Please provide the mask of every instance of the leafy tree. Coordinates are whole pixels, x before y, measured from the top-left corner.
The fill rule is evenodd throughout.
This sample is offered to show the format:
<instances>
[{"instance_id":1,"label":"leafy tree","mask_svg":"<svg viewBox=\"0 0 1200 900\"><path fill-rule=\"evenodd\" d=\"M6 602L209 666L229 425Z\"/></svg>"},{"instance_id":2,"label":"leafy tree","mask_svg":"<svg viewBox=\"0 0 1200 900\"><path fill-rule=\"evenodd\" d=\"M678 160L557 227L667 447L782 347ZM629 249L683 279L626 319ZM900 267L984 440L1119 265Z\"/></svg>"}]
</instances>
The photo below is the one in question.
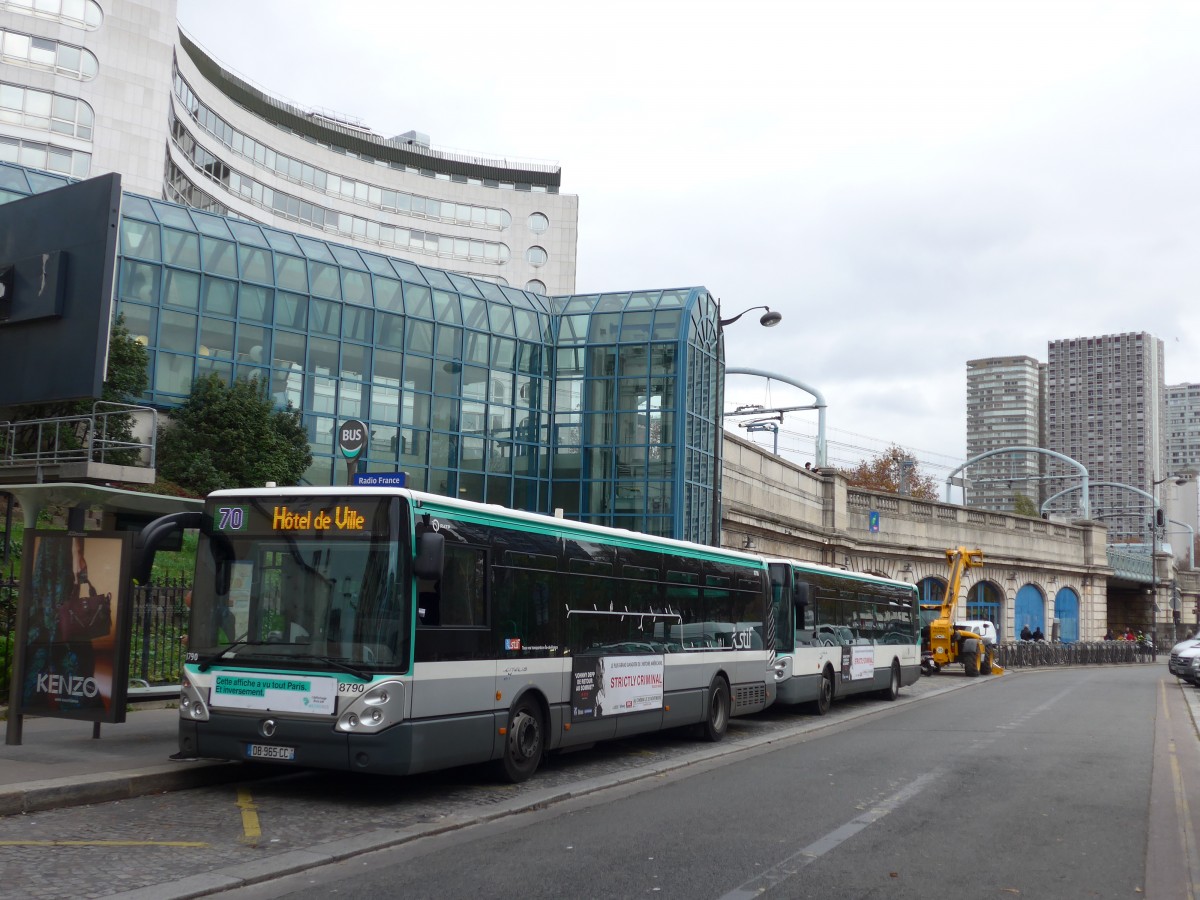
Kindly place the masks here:
<instances>
[{"instance_id":1,"label":"leafy tree","mask_svg":"<svg viewBox=\"0 0 1200 900\"><path fill-rule=\"evenodd\" d=\"M299 411L289 406L284 410L275 409L264 385L257 380L240 379L228 386L215 372L197 379L184 405L169 413L169 422L160 429L158 441L158 470L161 477L201 496L221 488L260 486L270 480L282 485L295 485L313 460Z\"/></svg>"},{"instance_id":2,"label":"leafy tree","mask_svg":"<svg viewBox=\"0 0 1200 900\"><path fill-rule=\"evenodd\" d=\"M1037 504L1031 498L1024 494L1018 493L1013 496L1014 506L1014 514L1039 519L1040 515Z\"/></svg>"},{"instance_id":3,"label":"leafy tree","mask_svg":"<svg viewBox=\"0 0 1200 900\"><path fill-rule=\"evenodd\" d=\"M41 404L27 404L13 408L0 416L14 422L60 418L89 417L92 413L95 399L116 403L136 404L148 386L148 353L127 329L122 316L118 316L111 329L107 368L100 398ZM45 431L41 434L42 450L81 450L87 438L86 429L81 423L80 428ZM127 442L134 440L135 416L125 413L106 416L104 437L106 441ZM31 453L36 450L39 434L34 428L15 430L16 453ZM103 461L116 464L129 465L138 463L139 450L131 449L105 452Z\"/></svg>"},{"instance_id":4,"label":"leafy tree","mask_svg":"<svg viewBox=\"0 0 1200 900\"><path fill-rule=\"evenodd\" d=\"M875 491L899 493L903 484L908 495L921 500L937 500L937 485L933 476L922 474L914 456L898 445L892 445L873 458L862 461L851 469L838 469L848 480L851 486Z\"/></svg>"}]
</instances>

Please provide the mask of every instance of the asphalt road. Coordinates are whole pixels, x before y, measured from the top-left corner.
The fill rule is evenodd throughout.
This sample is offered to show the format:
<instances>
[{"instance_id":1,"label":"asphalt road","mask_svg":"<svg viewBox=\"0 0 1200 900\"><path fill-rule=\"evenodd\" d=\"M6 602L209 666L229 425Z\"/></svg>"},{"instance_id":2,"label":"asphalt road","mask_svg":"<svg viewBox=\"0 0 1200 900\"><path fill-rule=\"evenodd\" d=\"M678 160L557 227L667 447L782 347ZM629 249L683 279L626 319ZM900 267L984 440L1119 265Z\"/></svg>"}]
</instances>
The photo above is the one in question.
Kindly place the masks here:
<instances>
[{"instance_id":1,"label":"asphalt road","mask_svg":"<svg viewBox=\"0 0 1200 900\"><path fill-rule=\"evenodd\" d=\"M630 897L642 895L733 900L751 897L1187 897L1198 874L1191 810L1200 811L1195 725L1164 665L1034 671L970 681L949 673L920 681L898 704L869 700L842 703L825 719L780 710L734 723L728 741L713 748L680 734L658 735L553 758L547 769L524 786L497 785L476 768L398 780L302 771L280 778L0 820L1 895L28 897L104 896L125 891L138 898L200 896L229 888L228 897Z\"/></svg>"},{"instance_id":2,"label":"asphalt road","mask_svg":"<svg viewBox=\"0 0 1200 900\"><path fill-rule=\"evenodd\" d=\"M784 742L552 807L418 842L278 883L236 892L238 898L297 896L458 898L480 896L627 898L641 896L738 900L759 896L797 898L1185 897L1188 886L1181 881L1160 893L1145 893L1156 733L1164 692L1157 669L1058 670L998 681L985 690L960 691L930 703L901 708Z\"/></svg>"}]
</instances>

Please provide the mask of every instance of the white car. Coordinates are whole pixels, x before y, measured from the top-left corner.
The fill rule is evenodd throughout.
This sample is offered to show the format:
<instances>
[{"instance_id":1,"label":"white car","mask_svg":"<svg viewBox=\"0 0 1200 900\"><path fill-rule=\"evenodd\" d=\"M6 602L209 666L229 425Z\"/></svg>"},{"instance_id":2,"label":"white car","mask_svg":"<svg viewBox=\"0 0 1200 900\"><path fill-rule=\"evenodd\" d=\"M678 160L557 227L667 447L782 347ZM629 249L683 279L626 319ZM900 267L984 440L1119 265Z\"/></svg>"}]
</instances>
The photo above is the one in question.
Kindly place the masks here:
<instances>
[{"instance_id":1,"label":"white car","mask_svg":"<svg viewBox=\"0 0 1200 900\"><path fill-rule=\"evenodd\" d=\"M1171 674L1195 684L1196 669L1193 665L1194 661L1200 659L1200 640L1192 639L1177 644L1172 648L1168 667Z\"/></svg>"},{"instance_id":2,"label":"white car","mask_svg":"<svg viewBox=\"0 0 1200 900\"><path fill-rule=\"evenodd\" d=\"M992 622L985 620L963 620L954 623L954 627L963 630L978 634L983 640L986 645L993 646L997 643L997 630L995 626Z\"/></svg>"}]
</instances>

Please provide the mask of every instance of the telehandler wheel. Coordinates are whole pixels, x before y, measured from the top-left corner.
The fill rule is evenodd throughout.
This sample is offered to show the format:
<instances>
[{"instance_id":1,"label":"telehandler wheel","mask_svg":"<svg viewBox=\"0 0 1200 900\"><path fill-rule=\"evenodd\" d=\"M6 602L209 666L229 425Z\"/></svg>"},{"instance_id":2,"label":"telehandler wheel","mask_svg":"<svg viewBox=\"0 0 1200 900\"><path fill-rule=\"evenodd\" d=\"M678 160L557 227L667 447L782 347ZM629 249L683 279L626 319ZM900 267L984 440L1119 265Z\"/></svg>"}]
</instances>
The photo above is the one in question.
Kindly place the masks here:
<instances>
[{"instance_id":1,"label":"telehandler wheel","mask_svg":"<svg viewBox=\"0 0 1200 900\"><path fill-rule=\"evenodd\" d=\"M960 653L964 666L966 677L978 677L980 673L980 651L979 642L974 639L965 639L961 642Z\"/></svg>"},{"instance_id":2,"label":"telehandler wheel","mask_svg":"<svg viewBox=\"0 0 1200 900\"><path fill-rule=\"evenodd\" d=\"M981 653L980 674L984 676L989 676L993 675L993 649L989 646L983 645Z\"/></svg>"}]
</instances>

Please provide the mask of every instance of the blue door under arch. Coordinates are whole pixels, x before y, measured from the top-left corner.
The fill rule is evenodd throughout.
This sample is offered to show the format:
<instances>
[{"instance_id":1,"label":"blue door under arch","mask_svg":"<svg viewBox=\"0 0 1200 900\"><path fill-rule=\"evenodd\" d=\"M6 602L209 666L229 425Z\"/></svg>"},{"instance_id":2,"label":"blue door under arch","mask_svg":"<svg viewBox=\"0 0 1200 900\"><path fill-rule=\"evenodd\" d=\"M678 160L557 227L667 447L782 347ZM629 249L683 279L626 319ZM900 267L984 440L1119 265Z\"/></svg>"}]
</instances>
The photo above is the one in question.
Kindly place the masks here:
<instances>
[{"instance_id":1,"label":"blue door under arch","mask_svg":"<svg viewBox=\"0 0 1200 900\"><path fill-rule=\"evenodd\" d=\"M1059 639L1064 642L1075 642L1079 640L1079 597L1072 588L1064 587L1056 593L1054 608L1054 617L1059 620Z\"/></svg>"},{"instance_id":2,"label":"blue door under arch","mask_svg":"<svg viewBox=\"0 0 1200 900\"><path fill-rule=\"evenodd\" d=\"M1032 632L1040 627L1045 635L1044 618L1044 599L1040 590L1032 584L1026 584L1017 592L1014 609L1014 630L1018 635L1026 624Z\"/></svg>"},{"instance_id":3,"label":"blue door under arch","mask_svg":"<svg viewBox=\"0 0 1200 900\"><path fill-rule=\"evenodd\" d=\"M922 579L918 584L919 602L923 604L941 603L945 593L946 587L946 582L942 579L932 576Z\"/></svg>"},{"instance_id":4,"label":"blue door under arch","mask_svg":"<svg viewBox=\"0 0 1200 900\"><path fill-rule=\"evenodd\" d=\"M1003 610L1002 595L998 587L990 582L985 581L977 584L968 592L965 618L969 620L984 620L992 622L996 626L997 634L997 641L1003 641Z\"/></svg>"}]
</instances>

